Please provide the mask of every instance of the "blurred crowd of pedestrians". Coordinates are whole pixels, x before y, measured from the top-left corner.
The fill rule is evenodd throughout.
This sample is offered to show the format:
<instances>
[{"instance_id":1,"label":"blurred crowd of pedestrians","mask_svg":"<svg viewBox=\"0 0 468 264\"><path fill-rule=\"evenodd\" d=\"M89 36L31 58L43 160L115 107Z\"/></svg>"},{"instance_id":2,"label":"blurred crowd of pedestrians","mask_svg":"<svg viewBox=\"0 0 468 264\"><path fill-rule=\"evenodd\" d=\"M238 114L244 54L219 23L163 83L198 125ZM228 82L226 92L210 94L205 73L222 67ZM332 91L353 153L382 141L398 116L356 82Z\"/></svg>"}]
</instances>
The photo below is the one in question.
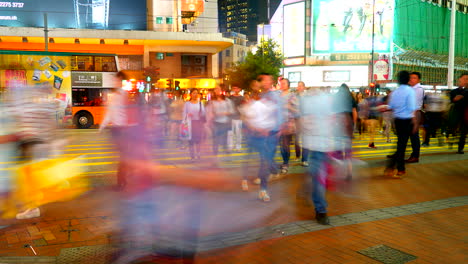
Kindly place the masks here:
<instances>
[{"instance_id":1,"label":"blurred crowd of pedestrians","mask_svg":"<svg viewBox=\"0 0 468 264\"><path fill-rule=\"evenodd\" d=\"M233 84L231 91L216 86L209 101L203 101L199 90L193 88L186 96L176 90L170 99L163 91L156 90L149 94L128 92L117 88L111 98L100 132L109 127L112 140L120 154L116 187L122 194L121 236L123 248L115 257L114 263L127 263L156 252L164 256L184 259L185 263L192 263L196 252L197 232L199 227L202 190L223 190L227 188L258 191L257 198L265 203L275 199L269 190L269 183L288 176L292 158L308 170L303 189L313 203L317 222L324 225L328 224L326 192L335 180L351 181L353 177L352 158L352 142L355 137L369 136L368 148L377 148L375 137L380 131L390 144L392 131L397 135L397 151L390 155L384 174L390 178L402 178L405 173L405 151L409 140L414 151L406 162L418 162L421 145L419 131L423 132L423 147L429 145L431 138L438 137L438 143L452 145L458 140L457 153L463 154L468 122L467 98L468 74L460 75L458 88L447 94L434 91L425 93L420 84L421 73L401 71L398 75L399 86L393 91L387 89L384 95L372 90L368 93L354 92L344 83L334 92L321 88L306 88L305 82L299 82L295 91L291 89L289 80L285 78L274 79L272 75L266 73L251 81L249 89L242 89L239 84ZM63 141L57 143L57 138L61 138L53 123L56 102L47 96L49 87L19 87L1 101L0 130L0 166L5 166L19 150L25 161L44 159L56 153ZM156 163L152 157L171 147L188 150L187 158L194 162L210 159L212 165L209 169L191 170ZM247 152L256 155L255 162L245 162L241 175L234 179L218 166L221 162L229 162L224 153ZM38 204L15 204L18 219L40 216ZM12 190L13 174L8 170L0 170L0 192L5 199ZM281 165L274 162L278 148L281 155ZM121 80L129 79L120 71L116 76Z\"/></svg>"}]
</instances>

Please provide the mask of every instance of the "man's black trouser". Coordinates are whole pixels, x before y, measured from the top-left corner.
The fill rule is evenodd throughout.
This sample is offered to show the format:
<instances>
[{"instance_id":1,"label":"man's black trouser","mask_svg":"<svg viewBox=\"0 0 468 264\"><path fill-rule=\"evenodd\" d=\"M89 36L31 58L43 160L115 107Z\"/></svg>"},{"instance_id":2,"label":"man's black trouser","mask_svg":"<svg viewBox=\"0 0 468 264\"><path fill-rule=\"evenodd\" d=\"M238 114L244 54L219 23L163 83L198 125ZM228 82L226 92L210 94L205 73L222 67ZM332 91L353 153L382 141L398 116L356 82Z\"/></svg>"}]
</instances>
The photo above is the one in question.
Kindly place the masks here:
<instances>
[{"instance_id":1,"label":"man's black trouser","mask_svg":"<svg viewBox=\"0 0 468 264\"><path fill-rule=\"evenodd\" d=\"M412 119L401 119L395 118L395 127L397 135L397 150L393 158L390 159L387 168L393 169L396 165L398 171L405 171L405 162L404 158L408 140L412 132Z\"/></svg>"},{"instance_id":2,"label":"man's black trouser","mask_svg":"<svg viewBox=\"0 0 468 264\"><path fill-rule=\"evenodd\" d=\"M436 137L437 135L437 130L441 127L442 121L442 112L426 112L426 122L427 122L425 138L424 139L424 143L429 145L430 141L431 136L432 137Z\"/></svg>"},{"instance_id":3,"label":"man's black trouser","mask_svg":"<svg viewBox=\"0 0 468 264\"><path fill-rule=\"evenodd\" d=\"M419 134L419 126L422 122L421 123L422 117L422 113L421 111L417 111L417 115L416 119L418 123L418 129L415 134L411 133L410 135L410 139L412 148L412 152L410 156L411 157L415 158L419 158L420 154L420 146L421 144Z\"/></svg>"}]
</instances>

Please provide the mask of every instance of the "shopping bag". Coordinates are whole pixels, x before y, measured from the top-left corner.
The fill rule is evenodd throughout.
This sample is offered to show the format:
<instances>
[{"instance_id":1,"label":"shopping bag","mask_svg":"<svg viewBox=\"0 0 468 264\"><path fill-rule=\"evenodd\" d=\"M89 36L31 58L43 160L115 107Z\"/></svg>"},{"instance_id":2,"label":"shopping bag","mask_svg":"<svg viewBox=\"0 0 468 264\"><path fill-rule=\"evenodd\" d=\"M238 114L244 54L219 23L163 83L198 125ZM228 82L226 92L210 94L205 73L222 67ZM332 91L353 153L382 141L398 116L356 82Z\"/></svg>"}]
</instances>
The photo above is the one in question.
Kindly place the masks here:
<instances>
[{"instance_id":1,"label":"shopping bag","mask_svg":"<svg viewBox=\"0 0 468 264\"><path fill-rule=\"evenodd\" d=\"M186 117L182 120L179 131L179 138L182 140L191 140L191 122L190 118Z\"/></svg>"},{"instance_id":2,"label":"shopping bag","mask_svg":"<svg viewBox=\"0 0 468 264\"><path fill-rule=\"evenodd\" d=\"M227 145L229 150L232 150L234 147L234 135L233 130L229 130L227 133Z\"/></svg>"},{"instance_id":3,"label":"shopping bag","mask_svg":"<svg viewBox=\"0 0 468 264\"><path fill-rule=\"evenodd\" d=\"M83 168L78 157L72 158L61 158L41 160L21 164L15 168L16 176L16 188L12 193L10 198L26 208L32 208L54 202L70 200L75 198L89 190L89 185L88 180L84 177L78 177L83 173ZM7 209L4 215L5 218L14 217L17 212L17 207Z\"/></svg>"}]
</instances>

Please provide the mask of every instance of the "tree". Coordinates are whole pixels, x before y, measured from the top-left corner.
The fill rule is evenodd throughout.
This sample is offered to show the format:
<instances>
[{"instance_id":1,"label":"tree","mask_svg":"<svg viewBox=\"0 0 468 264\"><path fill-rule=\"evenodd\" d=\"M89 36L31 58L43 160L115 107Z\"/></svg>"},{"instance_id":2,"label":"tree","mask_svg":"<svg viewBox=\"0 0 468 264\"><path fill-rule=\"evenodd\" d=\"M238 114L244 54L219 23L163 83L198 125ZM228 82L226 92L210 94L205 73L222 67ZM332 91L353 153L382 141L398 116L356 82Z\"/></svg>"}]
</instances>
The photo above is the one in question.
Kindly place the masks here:
<instances>
[{"instance_id":1,"label":"tree","mask_svg":"<svg viewBox=\"0 0 468 264\"><path fill-rule=\"evenodd\" d=\"M257 46L257 50L253 53L249 51L244 60L235 64L232 68L227 70L226 73L229 79L229 83L234 84L234 83L239 85L246 90L250 90L249 83L262 73L267 73L273 75L275 79L279 76L283 63L284 58L277 43L270 39L263 41Z\"/></svg>"}]
</instances>

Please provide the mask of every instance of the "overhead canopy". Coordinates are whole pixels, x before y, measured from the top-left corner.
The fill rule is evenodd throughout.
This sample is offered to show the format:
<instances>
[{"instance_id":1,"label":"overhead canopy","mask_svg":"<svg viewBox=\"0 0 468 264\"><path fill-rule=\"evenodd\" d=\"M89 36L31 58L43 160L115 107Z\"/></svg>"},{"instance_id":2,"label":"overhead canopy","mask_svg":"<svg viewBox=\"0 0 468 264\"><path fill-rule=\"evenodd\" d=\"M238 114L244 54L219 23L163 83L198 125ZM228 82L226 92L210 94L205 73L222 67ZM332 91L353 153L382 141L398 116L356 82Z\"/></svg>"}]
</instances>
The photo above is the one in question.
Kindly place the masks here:
<instances>
[{"instance_id":1,"label":"overhead canopy","mask_svg":"<svg viewBox=\"0 0 468 264\"><path fill-rule=\"evenodd\" d=\"M154 46L165 47L166 51L172 47L176 50L180 50L180 48L189 47L193 50L199 48L205 50L208 48L214 53L221 51L233 45L233 40L223 37L221 33L198 33L176 32L133 31L119 30L94 30L72 29L51 29L48 35L49 39L52 38L54 43L49 44L50 50L57 51L66 51L70 49L84 52L89 49L95 52L105 52L119 53L121 49L126 50L125 54L142 54L145 46ZM43 49L45 41L43 29L39 28L16 28L0 27L0 49L13 49L36 50ZM110 45L116 45L113 50ZM94 45L94 47L86 46L87 45ZM102 50L98 50L100 46Z\"/></svg>"}]
</instances>

